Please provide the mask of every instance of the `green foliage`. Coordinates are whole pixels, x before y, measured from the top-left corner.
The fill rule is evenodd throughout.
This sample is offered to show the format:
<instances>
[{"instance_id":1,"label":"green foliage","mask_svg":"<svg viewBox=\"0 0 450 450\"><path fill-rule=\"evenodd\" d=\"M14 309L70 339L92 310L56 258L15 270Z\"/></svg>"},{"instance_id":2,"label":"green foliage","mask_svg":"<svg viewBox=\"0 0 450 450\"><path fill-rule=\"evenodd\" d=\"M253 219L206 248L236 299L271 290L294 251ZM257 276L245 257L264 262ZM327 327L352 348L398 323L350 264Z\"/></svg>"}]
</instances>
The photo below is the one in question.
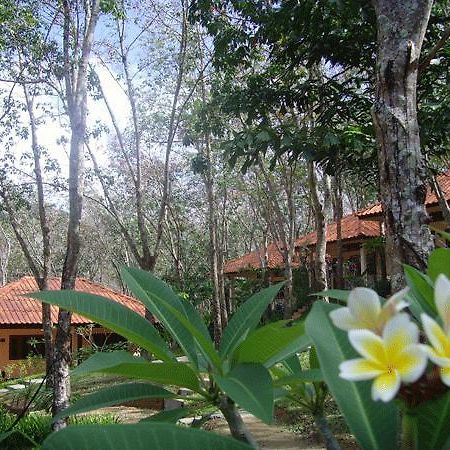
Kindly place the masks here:
<instances>
[{"instance_id":1,"label":"green foliage","mask_svg":"<svg viewBox=\"0 0 450 450\"><path fill-rule=\"evenodd\" d=\"M71 291L64 295L56 291L54 292L41 292L33 294L34 298L69 308L73 311L93 320L108 329L112 330L152 353L156 354L160 358L165 361L173 361L174 357L165 343L154 328L146 319L128 308L116 302L95 295Z\"/></svg>"},{"instance_id":2,"label":"green foliage","mask_svg":"<svg viewBox=\"0 0 450 450\"><path fill-rule=\"evenodd\" d=\"M336 328L330 321L329 314L337 306L316 301L306 321L306 329L315 346L324 378L330 391L333 395L351 430L362 447L366 449L379 449L396 448L397 443L398 409L393 403L383 404L374 402L371 397L369 383L361 382L355 383L347 381L339 377L338 368L341 363L356 356L355 352L348 341L346 333Z\"/></svg>"},{"instance_id":3,"label":"green foliage","mask_svg":"<svg viewBox=\"0 0 450 450\"><path fill-rule=\"evenodd\" d=\"M229 407L236 403L267 423L272 421L274 394L272 380L268 371L271 366L309 344L309 340L304 335L303 323L280 322L256 329L263 313L283 284L271 286L250 298L235 312L224 332L219 352L215 350L208 331L200 316L190 303L181 299L164 283L148 272L127 267L122 274L130 289L170 333L188 357L189 363L176 362L156 336L150 323L145 323L153 332L143 329L139 320L130 312L125 312L123 308L108 310L108 304L114 304L94 296L66 291L37 293L32 296L52 304L58 304L67 309L76 311L120 334L146 345L149 350L154 349L164 357L163 361L151 362L123 351L97 353L77 367L73 373L79 377L93 373L104 373L145 380L154 383L188 388L198 394L203 401L215 408ZM137 391L131 386L119 386L101 391L83 398L63 413L69 415L98 408L102 406L116 404L135 396L139 398L157 396L163 397L172 396L170 392L148 385L141 385ZM178 411L174 416L161 415L150 421L156 423L160 420L175 420L179 415ZM152 433L152 428L130 428L130 432L143 432L142 438ZM126 433L125 428L117 428L119 434ZM195 435L201 445L203 435ZM177 428L171 429L169 435L176 434ZM233 402L222 402L225 396ZM136 324L137 329L132 329L132 324ZM261 342L268 344L260 347Z\"/></svg>"},{"instance_id":4,"label":"green foliage","mask_svg":"<svg viewBox=\"0 0 450 450\"><path fill-rule=\"evenodd\" d=\"M121 450L125 449L146 450L150 448L181 450L189 449L208 450L212 449L219 450L243 450L252 448L233 439L221 436L201 430L189 429L163 423L141 423L130 425L110 425L106 427L98 426L77 426L69 427L57 433L52 434L43 444L43 450L59 450L63 448L69 450L84 450L108 448L110 450Z\"/></svg>"},{"instance_id":5,"label":"green foliage","mask_svg":"<svg viewBox=\"0 0 450 450\"><path fill-rule=\"evenodd\" d=\"M93 404L97 409L113 405L119 403L148 398L174 398L175 394L160 387L141 383L131 383L127 384L122 384L102 389L83 397L71 406L55 417L55 421L59 418L90 411Z\"/></svg>"},{"instance_id":6,"label":"green foliage","mask_svg":"<svg viewBox=\"0 0 450 450\"><path fill-rule=\"evenodd\" d=\"M52 416L48 414L37 412L33 412L21 418L11 431L10 430L16 420L16 416L8 412L2 407L0 409L0 434L5 433L9 433L0 444L0 448L7 450L16 450L33 448L37 445L41 444L51 433ZM105 425L117 423L117 418L110 414L100 414L96 415L88 415L73 418L72 422L76 424L88 424Z\"/></svg>"},{"instance_id":7,"label":"green foliage","mask_svg":"<svg viewBox=\"0 0 450 450\"><path fill-rule=\"evenodd\" d=\"M274 403L272 381L268 372L261 364L249 363L237 364L226 376L216 375L215 379L219 387L233 399L239 402L242 407L251 412L266 423L272 422L273 410L273 401Z\"/></svg>"}]
</instances>

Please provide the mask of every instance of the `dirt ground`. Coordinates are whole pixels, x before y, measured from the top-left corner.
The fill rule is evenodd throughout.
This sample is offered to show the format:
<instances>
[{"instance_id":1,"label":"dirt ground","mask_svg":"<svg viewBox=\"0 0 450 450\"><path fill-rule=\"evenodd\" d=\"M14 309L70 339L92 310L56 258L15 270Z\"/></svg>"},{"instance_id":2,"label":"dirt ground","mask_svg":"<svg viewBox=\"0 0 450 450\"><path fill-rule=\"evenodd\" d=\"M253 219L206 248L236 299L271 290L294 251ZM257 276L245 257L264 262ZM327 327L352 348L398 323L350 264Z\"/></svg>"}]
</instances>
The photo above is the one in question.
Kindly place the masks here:
<instances>
[{"instance_id":1,"label":"dirt ground","mask_svg":"<svg viewBox=\"0 0 450 450\"><path fill-rule=\"evenodd\" d=\"M286 427L282 425L267 425L257 419L252 415L244 412L242 415L244 421L252 434L262 449L281 450L286 450L303 449L308 450L325 449L317 433L310 433L307 438L302 437L297 433L291 431ZM155 413L156 411L130 407L119 406L104 408L98 411L98 412L115 414L122 423L135 423L142 419ZM224 435L229 435L228 425L224 419L212 419L204 425L204 429ZM348 450L354 450L360 448L352 442L343 437L340 441L342 448Z\"/></svg>"}]
</instances>

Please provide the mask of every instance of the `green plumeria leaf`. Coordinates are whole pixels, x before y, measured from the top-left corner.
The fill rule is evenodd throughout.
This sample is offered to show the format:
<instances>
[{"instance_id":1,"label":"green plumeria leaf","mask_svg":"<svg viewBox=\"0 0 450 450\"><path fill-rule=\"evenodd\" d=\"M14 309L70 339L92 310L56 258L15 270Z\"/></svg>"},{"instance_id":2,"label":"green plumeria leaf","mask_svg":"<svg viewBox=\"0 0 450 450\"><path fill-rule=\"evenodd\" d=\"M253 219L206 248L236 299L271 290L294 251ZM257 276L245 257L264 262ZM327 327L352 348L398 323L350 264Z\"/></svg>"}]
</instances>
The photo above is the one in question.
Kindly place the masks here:
<instances>
[{"instance_id":1,"label":"green plumeria leaf","mask_svg":"<svg viewBox=\"0 0 450 450\"><path fill-rule=\"evenodd\" d=\"M305 333L304 322L293 323L290 321L280 321L263 326L256 330L247 337L235 350L233 359L238 363L251 362L264 364L266 369L298 352L302 351L311 344L311 340Z\"/></svg>"},{"instance_id":2,"label":"green plumeria leaf","mask_svg":"<svg viewBox=\"0 0 450 450\"><path fill-rule=\"evenodd\" d=\"M174 361L175 357L170 351L166 343L149 321L130 309L114 301L95 295L75 291L65 290L60 291L45 291L33 293L30 296L38 300L59 306L63 308L77 313L87 318L124 337L165 361Z\"/></svg>"},{"instance_id":3,"label":"green plumeria leaf","mask_svg":"<svg viewBox=\"0 0 450 450\"><path fill-rule=\"evenodd\" d=\"M439 274L443 274L450 279L450 249L444 248L436 248L430 255L428 262L428 268L427 272L431 280L432 280L434 283Z\"/></svg>"},{"instance_id":4,"label":"green plumeria leaf","mask_svg":"<svg viewBox=\"0 0 450 450\"><path fill-rule=\"evenodd\" d=\"M76 376L82 376L93 373L108 373L136 379L144 379L156 383L185 387L197 392L202 392L196 372L186 364L180 363L150 362L142 358L136 358L124 351L116 351L118 352L97 353L81 364L72 372Z\"/></svg>"},{"instance_id":5,"label":"green plumeria leaf","mask_svg":"<svg viewBox=\"0 0 450 450\"><path fill-rule=\"evenodd\" d=\"M261 364L241 364L233 368L226 376L216 376L215 379L218 385L231 399L249 412L262 420L266 423L271 423L273 416L273 407L274 401L272 380L268 371Z\"/></svg>"},{"instance_id":6,"label":"green plumeria leaf","mask_svg":"<svg viewBox=\"0 0 450 450\"><path fill-rule=\"evenodd\" d=\"M331 290L327 290L316 293L310 294L312 296L327 297L339 300L345 302L347 302L350 291L346 290L330 289Z\"/></svg>"},{"instance_id":7,"label":"green plumeria leaf","mask_svg":"<svg viewBox=\"0 0 450 450\"><path fill-rule=\"evenodd\" d=\"M374 402L371 397L371 382L350 382L339 377L339 365L343 362L358 356L351 346L346 333L333 326L328 314L339 306L317 301L306 319L306 330L312 339L317 352L323 376L340 409L345 417L351 431L364 449L383 450L397 448L397 435L399 414L394 402L386 403Z\"/></svg>"},{"instance_id":8,"label":"green plumeria leaf","mask_svg":"<svg viewBox=\"0 0 450 450\"><path fill-rule=\"evenodd\" d=\"M422 313L426 313L433 318L437 313L434 301L434 290L432 282L429 277L411 266L404 265L404 270L407 282L410 289L406 297L406 299L414 316L419 320Z\"/></svg>"},{"instance_id":9,"label":"green plumeria leaf","mask_svg":"<svg viewBox=\"0 0 450 450\"><path fill-rule=\"evenodd\" d=\"M450 392L447 392L446 394L436 399L421 404L412 410L417 419L418 435L417 449L441 449L447 441L450 441Z\"/></svg>"},{"instance_id":10,"label":"green plumeria leaf","mask_svg":"<svg viewBox=\"0 0 450 450\"><path fill-rule=\"evenodd\" d=\"M183 301L175 294L169 286L157 278L149 272L134 268L124 267L122 270L122 276L127 285L136 297L140 299L145 306L154 316L158 318L179 344L193 365L198 369L198 345L191 333L173 312L174 309L193 325L203 336L205 340L212 342L205 324L199 315L189 302ZM173 309L166 308L169 304Z\"/></svg>"},{"instance_id":11,"label":"green plumeria leaf","mask_svg":"<svg viewBox=\"0 0 450 450\"><path fill-rule=\"evenodd\" d=\"M252 296L247 300L243 304L233 315L224 332L219 351L220 356L224 357L231 354L240 342L247 338L248 333L254 329L258 324L263 313L284 284L284 282L269 287Z\"/></svg>"},{"instance_id":12,"label":"green plumeria leaf","mask_svg":"<svg viewBox=\"0 0 450 450\"><path fill-rule=\"evenodd\" d=\"M120 450L128 449L139 450L157 449L184 450L188 449L205 450L249 450L251 447L234 439L202 430L188 428L160 422L151 423L108 425L104 426L94 425L88 425L70 426L56 433L53 433L43 442L42 450L88 450L97 449Z\"/></svg>"},{"instance_id":13,"label":"green plumeria leaf","mask_svg":"<svg viewBox=\"0 0 450 450\"><path fill-rule=\"evenodd\" d=\"M89 395L84 396L54 417L54 421L61 418L109 406L117 405L129 401L153 398L159 399L176 397L175 394L163 388L149 384L143 383L128 383L101 389Z\"/></svg>"}]
</instances>

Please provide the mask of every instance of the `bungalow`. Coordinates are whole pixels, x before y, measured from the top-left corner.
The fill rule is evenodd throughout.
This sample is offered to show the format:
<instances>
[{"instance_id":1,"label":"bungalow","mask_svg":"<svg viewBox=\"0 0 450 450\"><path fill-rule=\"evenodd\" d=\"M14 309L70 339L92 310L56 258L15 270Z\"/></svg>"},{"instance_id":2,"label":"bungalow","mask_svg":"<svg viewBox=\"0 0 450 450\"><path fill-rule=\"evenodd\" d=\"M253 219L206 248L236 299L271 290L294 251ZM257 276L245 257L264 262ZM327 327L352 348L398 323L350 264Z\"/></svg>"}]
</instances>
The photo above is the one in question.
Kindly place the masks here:
<instances>
[{"instance_id":1,"label":"bungalow","mask_svg":"<svg viewBox=\"0 0 450 450\"><path fill-rule=\"evenodd\" d=\"M38 287L34 277L25 276L0 288L0 369L3 373L7 372L8 366L15 366L20 361L26 359L28 355L33 354L44 355L44 350L42 342L42 303L24 295L37 291ZM73 352L88 344L85 338L75 330L80 327L90 327L92 341L98 345L103 345L106 339L109 344L123 339L91 321L77 314L72 315L72 337L71 346ZM102 296L126 306L141 315L145 316L145 309L142 303L129 296L118 293L111 289L83 278L76 278L75 290ZM48 282L49 290L60 290L60 278L52 277ZM51 306L51 315L53 323L57 323L57 307Z\"/></svg>"},{"instance_id":2,"label":"bungalow","mask_svg":"<svg viewBox=\"0 0 450 450\"><path fill-rule=\"evenodd\" d=\"M365 282L371 284L385 278L386 270L386 264L383 244L383 214L381 204L377 203L366 208L343 217L341 221L341 238L346 278L354 277L356 282ZM276 280L283 279L284 263L281 244L271 242L266 249L261 248L237 258L227 261L224 266L224 274L231 280L237 278L257 279L263 268L269 271L269 280ZM295 244L295 253L294 262L297 267L312 267L315 256L315 246L318 238L315 231L298 238ZM329 285L333 288L335 273L334 269L337 256L337 223L333 222L327 226L326 235L326 249L329 266ZM436 194L428 188L425 204L431 219L430 225L435 229L445 230L448 226L443 217ZM447 202L450 202L450 169L444 174L437 177L437 181ZM436 237L436 245L444 244ZM356 278L364 276L365 280Z\"/></svg>"}]
</instances>

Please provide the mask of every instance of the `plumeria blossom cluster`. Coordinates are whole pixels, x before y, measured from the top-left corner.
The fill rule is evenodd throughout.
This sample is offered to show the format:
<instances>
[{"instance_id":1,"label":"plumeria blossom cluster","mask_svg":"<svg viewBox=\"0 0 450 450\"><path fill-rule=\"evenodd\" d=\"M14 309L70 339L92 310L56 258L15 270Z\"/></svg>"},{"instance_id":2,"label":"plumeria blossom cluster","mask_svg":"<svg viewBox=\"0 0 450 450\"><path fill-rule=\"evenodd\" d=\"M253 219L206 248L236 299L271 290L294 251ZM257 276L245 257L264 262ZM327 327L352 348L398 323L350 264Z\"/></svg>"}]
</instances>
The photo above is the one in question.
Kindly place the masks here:
<instances>
[{"instance_id":1,"label":"plumeria blossom cluster","mask_svg":"<svg viewBox=\"0 0 450 450\"><path fill-rule=\"evenodd\" d=\"M394 295L382 305L376 292L367 288L356 288L351 291L348 298L348 306L331 311L330 317L335 326L348 332L348 337L351 345L362 357L343 362L340 366L340 377L351 381L374 380L372 386L372 399L387 402L392 400L398 392L402 383L406 384L415 382L424 374L429 359L439 367L442 382L450 387L450 282L446 276L441 273L436 280L434 288L434 299L441 324L426 314L421 314L421 320L429 345L421 344L419 340L419 328L403 310L408 304L404 299L408 291L408 287Z\"/></svg>"}]
</instances>

